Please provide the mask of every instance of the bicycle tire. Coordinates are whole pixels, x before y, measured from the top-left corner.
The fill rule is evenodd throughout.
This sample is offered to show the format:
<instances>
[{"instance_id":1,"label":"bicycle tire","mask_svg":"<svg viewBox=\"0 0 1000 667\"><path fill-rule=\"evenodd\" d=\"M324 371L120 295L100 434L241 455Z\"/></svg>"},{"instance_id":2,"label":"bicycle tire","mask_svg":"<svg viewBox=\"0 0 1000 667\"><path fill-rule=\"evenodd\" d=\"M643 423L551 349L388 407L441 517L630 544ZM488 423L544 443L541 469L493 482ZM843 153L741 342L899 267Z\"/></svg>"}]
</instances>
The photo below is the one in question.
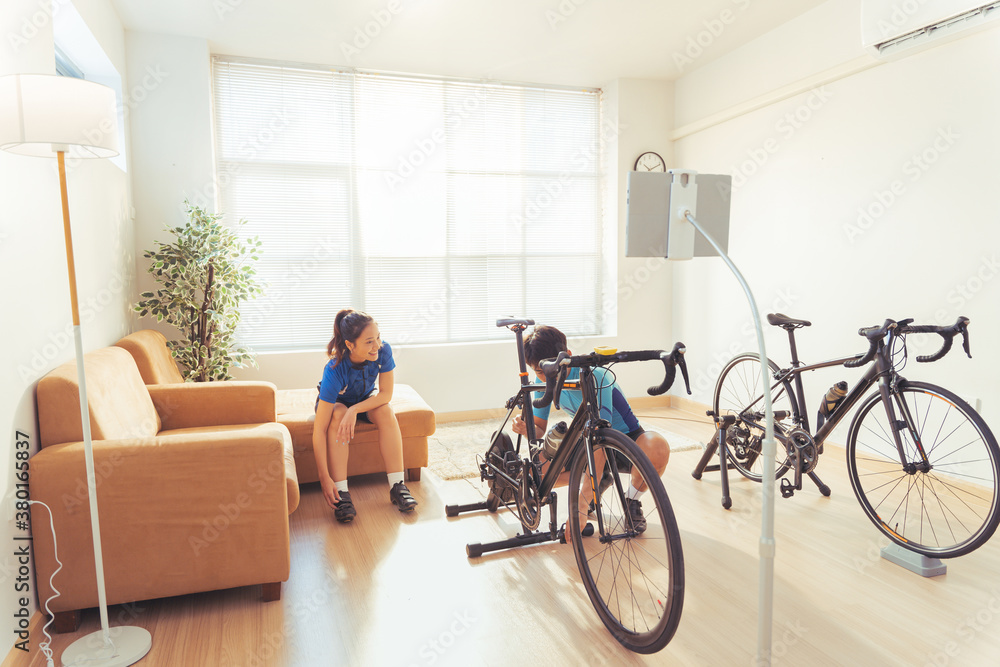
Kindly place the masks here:
<instances>
[{"instance_id":1,"label":"bicycle tire","mask_svg":"<svg viewBox=\"0 0 1000 667\"><path fill-rule=\"evenodd\" d=\"M623 469L618 471L619 483L612 483L597 502L603 521L603 535L582 539L581 511L586 522L587 507L594 488L587 470L586 445L580 447L572 463L569 485L569 518L567 530L571 531L574 552L585 589L601 620L618 642L633 652L647 654L659 651L672 639L681 618L684 594L684 565L679 530L663 484L649 460L630 438L613 429L601 428L594 431L594 445L608 454L617 453L640 473L649 488L642 498L646 528L640 533L633 530L624 510L624 494L630 485L630 473ZM585 483L586 505L581 505L580 491ZM608 540L613 531L618 531L613 540Z\"/></svg>"},{"instance_id":2,"label":"bicycle tire","mask_svg":"<svg viewBox=\"0 0 1000 667\"><path fill-rule=\"evenodd\" d=\"M1000 451L995 437L979 414L954 393L933 384L901 380L893 397L897 422L904 422L901 432L907 462L922 461L916 449L912 424L932 466L929 470L905 470L899 458L879 392L870 396L857 411L849 429L847 461L852 487L866 515L887 538L903 547L929 557L952 558L966 554L981 546L994 534L1000 521Z\"/></svg>"},{"instance_id":3,"label":"bicycle tire","mask_svg":"<svg viewBox=\"0 0 1000 667\"><path fill-rule=\"evenodd\" d=\"M742 423L750 433L749 437L727 437L727 449L729 458L736 470L746 478L759 483L763 477L760 463L761 449L765 429L763 391L760 370L760 354L747 352L738 355L728 362L721 372L714 391L712 409L720 416L728 414L744 415L752 410L758 415L747 424L746 419ZM784 410L791 415L796 413L796 400L790 382L781 382L781 390L777 392L772 391L772 407L773 411ZM779 478L789 470L791 463L778 442L777 449L775 479ZM769 359L768 364L772 377L778 372L779 366Z\"/></svg>"}]
</instances>

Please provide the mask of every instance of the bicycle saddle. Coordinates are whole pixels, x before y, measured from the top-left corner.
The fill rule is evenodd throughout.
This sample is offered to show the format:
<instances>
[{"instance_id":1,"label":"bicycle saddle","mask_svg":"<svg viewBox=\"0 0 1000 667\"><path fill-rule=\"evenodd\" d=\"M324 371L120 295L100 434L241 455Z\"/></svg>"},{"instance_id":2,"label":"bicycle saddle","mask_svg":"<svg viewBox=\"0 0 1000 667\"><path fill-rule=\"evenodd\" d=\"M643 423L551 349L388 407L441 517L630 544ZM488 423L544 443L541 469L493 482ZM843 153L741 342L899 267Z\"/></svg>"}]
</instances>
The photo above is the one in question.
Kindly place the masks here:
<instances>
[{"instance_id":1,"label":"bicycle saddle","mask_svg":"<svg viewBox=\"0 0 1000 667\"><path fill-rule=\"evenodd\" d=\"M767 320L769 324L780 327L787 330L803 327L811 326L811 322L804 320L800 320L792 318L780 313L767 314Z\"/></svg>"},{"instance_id":2,"label":"bicycle saddle","mask_svg":"<svg viewBox=\"0 0 1000 667\"><path fill-rule=\"evenodd\" d=\"M522 318L501 318L496 321L496 327L506 327L512 325L523 325L527 326L534 325L534 320Z\"/></svg>"}]
</instances>

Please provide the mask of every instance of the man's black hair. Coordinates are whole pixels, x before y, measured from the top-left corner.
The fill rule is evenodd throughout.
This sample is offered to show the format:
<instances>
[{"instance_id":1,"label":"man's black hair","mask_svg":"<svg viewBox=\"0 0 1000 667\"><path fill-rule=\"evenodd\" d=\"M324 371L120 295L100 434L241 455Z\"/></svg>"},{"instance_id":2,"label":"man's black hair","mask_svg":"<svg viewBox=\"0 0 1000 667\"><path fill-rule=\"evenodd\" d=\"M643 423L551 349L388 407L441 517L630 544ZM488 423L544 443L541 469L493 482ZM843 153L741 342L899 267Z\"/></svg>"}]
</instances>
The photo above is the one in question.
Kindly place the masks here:
<instances>
[{"instance_id":1,"label":"man's black hair","mask_svg":"<svg viewBox=\"0 0 1000 667\"><path fill-rule=\"evenodd\" d=\"M566 336L561 331L554 327L545 325L540 325L535 327L533 331L526 336L524 340L526 363L531 367L537 366L542 360L554 358L561 352L568 349Z\"/></svg>"}]
</instances>

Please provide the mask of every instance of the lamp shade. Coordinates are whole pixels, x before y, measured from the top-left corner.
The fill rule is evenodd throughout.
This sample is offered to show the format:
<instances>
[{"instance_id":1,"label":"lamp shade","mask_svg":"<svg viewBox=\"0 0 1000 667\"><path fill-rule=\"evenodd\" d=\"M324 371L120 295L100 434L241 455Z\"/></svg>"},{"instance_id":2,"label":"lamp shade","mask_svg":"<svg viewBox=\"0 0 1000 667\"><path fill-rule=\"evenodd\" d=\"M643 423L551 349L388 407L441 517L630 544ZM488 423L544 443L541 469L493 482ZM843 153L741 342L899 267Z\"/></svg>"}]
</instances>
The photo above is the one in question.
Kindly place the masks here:
<instances>
[{"instance_id":1,"label":"lamp shade","mask_svg":"<svg viewBox=\"0 0 1000 667\"><path fill-rule=\"evenodd\" d=\"M42 157L54 157L59 150L75 158L108 158L119 154L116 100L115 92L106 86L92 82L63 76L39 74L15 74L0 77L0 148L17 154Z\"/></svg>"}]
</instances>

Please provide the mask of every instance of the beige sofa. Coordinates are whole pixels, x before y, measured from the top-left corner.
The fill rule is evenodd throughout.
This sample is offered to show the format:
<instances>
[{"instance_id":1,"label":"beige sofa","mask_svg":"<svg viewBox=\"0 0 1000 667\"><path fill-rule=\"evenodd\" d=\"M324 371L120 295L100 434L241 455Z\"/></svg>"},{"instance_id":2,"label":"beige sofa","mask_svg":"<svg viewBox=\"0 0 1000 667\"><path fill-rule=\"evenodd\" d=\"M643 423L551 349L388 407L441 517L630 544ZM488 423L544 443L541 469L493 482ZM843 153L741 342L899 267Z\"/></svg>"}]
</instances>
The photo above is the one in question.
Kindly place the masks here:
<instances>
[{"instance_id":1,"label":"beige sofa","mask_svg":"<svg viewBox=\"0 0 1000 667\"><path fill-rule=\"evenodd\" d=\"M290 567L288 515L296 509L300 498L288 428L275 422L275 388L270 383L248 382L145 386L131 355L116 346L86 353L85 360L108 605L262 583L264 600L279 599L281 582L288 579ZM58 367L39 381L36 392L41 450L30 459L30 494L52 508L62 568L54 583L61 594L50 603L58 631L72 631L79 625L79 610L96 606L98 602L75 361ZM31 505L37 590L42 604L51 596L49 578L56 568L48 512L38 505Z\"/></svg>"},{"instance_id":2,"label":"beige sofa","mask_svg":"<svg viewBox=\"0 0 1000 667\"><path fill-rule=\"evenodd\" d=\"M415 481L420 479L421 469L428 463L428 437L434 434L436 426L434 413L412 387L404 384L395 384L391 404L401 428L403 444L403 460L408 479ZM313 452L312 437L317 389L277 390L277 422L285 425L291 434L297 476L300 483L315 482L319 479ZM166 345L166 337L154 330L142 330L120 340L116 345L127 350L134 358L144 381L148 385L180 383L183 379ZM378 446L378 431L374 425L358 422L351 446L348 468L349 476L387 471Z\"/></svg>"}]
</instances>

